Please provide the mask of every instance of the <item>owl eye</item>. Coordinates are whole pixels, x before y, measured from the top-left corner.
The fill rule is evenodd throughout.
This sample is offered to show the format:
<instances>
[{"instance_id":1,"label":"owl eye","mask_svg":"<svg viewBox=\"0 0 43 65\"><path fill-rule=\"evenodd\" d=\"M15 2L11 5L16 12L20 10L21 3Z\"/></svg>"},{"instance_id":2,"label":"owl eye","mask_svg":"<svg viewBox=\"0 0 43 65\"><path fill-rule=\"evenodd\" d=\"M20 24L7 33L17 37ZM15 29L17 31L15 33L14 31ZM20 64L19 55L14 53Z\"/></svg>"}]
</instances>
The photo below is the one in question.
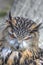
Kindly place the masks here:
<instances>
[{"instance_id":1,"label":"owl eye","mask_svg":"<svg viewBox=\"0 0 43 65\"><path fill-rule=\"evenodd\" d=\"M27 36L23 39L26 40L31 39L33 37L31 36Z\"/></svg>"},{"instance_id":2,"label":"owl eye","mask_svg":"<svg viewBox=\"0 0 43 65\"><path fill-rule=\"evenodd\" d=\"M13 38L17 38L16 34L15 33L9 32L10 37Z\"/></svg>"}]
</instances>

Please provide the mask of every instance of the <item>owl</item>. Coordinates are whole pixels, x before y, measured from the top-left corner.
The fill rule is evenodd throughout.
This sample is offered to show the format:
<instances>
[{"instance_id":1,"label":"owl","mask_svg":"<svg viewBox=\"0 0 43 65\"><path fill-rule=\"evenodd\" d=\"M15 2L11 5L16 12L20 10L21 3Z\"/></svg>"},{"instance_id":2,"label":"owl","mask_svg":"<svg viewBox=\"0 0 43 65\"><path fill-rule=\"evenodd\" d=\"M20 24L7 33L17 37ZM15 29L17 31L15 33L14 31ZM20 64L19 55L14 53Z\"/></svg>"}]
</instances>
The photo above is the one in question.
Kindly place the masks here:
<instances>
[{"instance_id":1,"label":"owl","mask_svg":"<svg viewBox=\"0 0 43 65\"><path fill-rule=\"evenodd\" d=\"M7 24L5 29L3 31L3 40L4 40L8 41L3 43L6 43L5 46L11 47L15 49L23 50L28 49L34 49L36 51L37 50L38 46L39 38L39 29L41 25L41 23L37 25L38 24L28 18L20 17L12 17L11 15L11 11L9 14L9 19L7 20L6 21ZM36 50L35 49L36 47Z\"/></svg>"},{"instance_id":2,"label":"owl","mask_svg":"<svg viewBox=\"0 0 43 65\"><path fill-rule=\"evenodd\" d=\"M37 62L36 62L36 58L38 58L38 51L39 51L39 48L38 48L38 42L39 42L39 29L40 29L41 23L40 24L35 23L34 21L28 18L24 18L24 17L13 17L11 16L11 12L9 12L9 17L8 20L7 19L5 23L6 23L6 28L3 30L3 37L2 37L2 40L0 40L2 42L0 43L0 47L2 45L5 48L11 49L13 51L10 53L7 54L7 56L5 57L4 55L1 55L6 58L4 62L5 63L5 61L7 61L7 63L5 65L14 65L14 59L16 59L15 63L16 61L20 63L18 65L26 65L27 64L28 65L28 64L30 65L34 65L35 64L35 65L38 65L38 64L36 64ZM15 51L18 51L15 53ZM7 52L5 53L5 56ZM19 55L19 52L20 52L20 55ZM16 54L18 54L16 55ZM15 58L15 57L17 57ZM35 57L33 58L33 57ZM1 60L1 61L3 61ZM2 49L3 49L3 48ZM2 50L1 50L2 51ZM3 53L2 53L3 54ZM7 58L6 57L7 57ZM35 59L35 60L34 60ZM31 62L31 63L30 62ZM30 63L30 64L29 63Z\"/></svg>"}]
</instances>

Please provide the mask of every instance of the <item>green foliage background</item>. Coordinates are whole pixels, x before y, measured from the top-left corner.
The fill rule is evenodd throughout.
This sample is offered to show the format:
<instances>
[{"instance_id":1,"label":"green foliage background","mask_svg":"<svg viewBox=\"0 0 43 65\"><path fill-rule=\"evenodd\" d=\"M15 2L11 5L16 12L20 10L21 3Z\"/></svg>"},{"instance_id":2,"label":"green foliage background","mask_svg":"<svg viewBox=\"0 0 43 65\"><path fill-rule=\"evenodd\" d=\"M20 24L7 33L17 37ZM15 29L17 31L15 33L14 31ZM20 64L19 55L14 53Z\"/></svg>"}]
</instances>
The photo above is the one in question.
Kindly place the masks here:
<instances>
[{"instance_id":1,"label":"green foliage background","mask_svg":"<svg viewBox=\"0 0 43 65\"><path fill-rule=\"evenodd\" d=\"M4 7L6 8L1 9L0 7L0 18L5 17L3 16L7 16L6 15L10 9L12 5L14 0L7 0L5 1L9 3L7 5L5 4L1 4L6 6ZM2 2L3 2L3 1L2 0Z\"/></svg>"}]
</instances>

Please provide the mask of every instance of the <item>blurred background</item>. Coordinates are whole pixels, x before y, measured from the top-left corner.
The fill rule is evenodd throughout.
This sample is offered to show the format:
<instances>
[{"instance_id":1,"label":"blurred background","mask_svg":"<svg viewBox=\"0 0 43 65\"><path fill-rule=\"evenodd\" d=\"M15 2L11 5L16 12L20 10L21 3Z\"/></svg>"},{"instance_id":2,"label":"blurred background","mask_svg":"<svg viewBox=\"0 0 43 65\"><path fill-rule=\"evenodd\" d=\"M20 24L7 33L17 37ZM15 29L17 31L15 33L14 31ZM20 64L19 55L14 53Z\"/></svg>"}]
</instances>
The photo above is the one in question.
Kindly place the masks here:
<instances>
[{"instance_id":1,"label":"blurred background","mask_svg":"<svg viewBox=\"0 0 43 65\"><path fill-rule=\"evenodd\" d=\"M0 0L0 17L4 17L10 9L12 5L14 0Z\"/></svg>"},{"instance_id":2,"label":"blurred background","mask_svg":"<svg viewBox=\"0 0 43 65\"><path fill-rule=\"evenodd\" d=\"M2 35L2 31L5 27L5 25L4 25L6 20L8 17L9 10L10 12L11 10L12 17L19 16L27 17L38 23L42 22L42 27L43 25L43 0L0 0L0 36L1 34L0 38L0 40ZM39 45L42 49L43 47L43 29L39 31L40 36L39 43L42 43Z\"/></svg>"}]
</instances>

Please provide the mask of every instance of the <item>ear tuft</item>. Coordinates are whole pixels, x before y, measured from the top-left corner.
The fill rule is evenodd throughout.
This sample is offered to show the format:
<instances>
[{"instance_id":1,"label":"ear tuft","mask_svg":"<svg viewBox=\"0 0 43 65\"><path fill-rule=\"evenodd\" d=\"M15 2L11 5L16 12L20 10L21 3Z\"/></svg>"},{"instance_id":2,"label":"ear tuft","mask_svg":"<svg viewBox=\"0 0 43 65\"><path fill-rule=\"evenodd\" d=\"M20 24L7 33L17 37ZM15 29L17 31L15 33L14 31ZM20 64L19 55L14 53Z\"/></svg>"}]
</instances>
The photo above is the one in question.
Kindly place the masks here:
<instances>
[{"instance_id":1,"label":"ear tuft","mask_svg":"<svg viewBox=\"0 0 43 65\"><path fill-rule=\"evenodd\" d=\"M9 19L12 20L11 11L9 13Z\"/></svg>"},{"instance_id":2,"label":"ear tuft","mask_svg":"<svg viewBox=\"0 0 43 65\"><path fill-rule=\"evenodd\" d=\"M40 27L42 24L43 23L39 23L35 28L36 29L40 29Z\"/></svg>"}]
</instances>

